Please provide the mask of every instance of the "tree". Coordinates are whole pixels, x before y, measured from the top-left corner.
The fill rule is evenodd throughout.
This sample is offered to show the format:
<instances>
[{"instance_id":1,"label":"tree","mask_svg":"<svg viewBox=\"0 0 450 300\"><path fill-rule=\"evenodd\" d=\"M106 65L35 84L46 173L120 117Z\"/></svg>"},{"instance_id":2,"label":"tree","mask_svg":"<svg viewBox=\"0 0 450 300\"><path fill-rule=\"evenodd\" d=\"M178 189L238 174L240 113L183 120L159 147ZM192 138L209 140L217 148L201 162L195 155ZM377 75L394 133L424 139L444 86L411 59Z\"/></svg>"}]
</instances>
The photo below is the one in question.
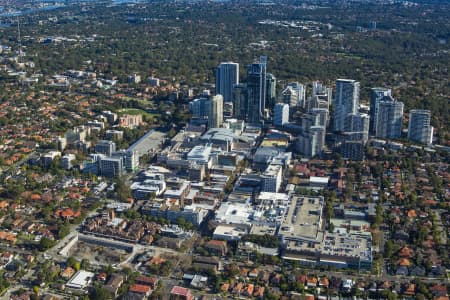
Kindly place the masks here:
<instances>
[{"instance_id":1,"label":"tree","mask_svg":"<svg viewBox=\"0 0 450 300\"><path fill-rule=\"evenodd\" d=\"M124 179L125 178L119 178L117 181L116 190L118 198L121 202L125 202L129 199L127 198L131 198L131 190L129 186L126 183Z\"/></svg>"},{"instance_id":2,"label":"tree","mask_svg":"<svg viewBox=\"0 0 450 300\"><path fill-rule=\"evenodd\" d=\"M102 287L98 286L95 286L90 295L90 299L101 300L108 300L113 299L112 295L107 290Z\"/></svg>"},{"instance_id":3,"label":"tree","mask_svg":"<svg viewBox=\"0 0 450 300\"><path fill-rule=\"evenodd\" d=\"M80 261L79 263L78 261L74 263L73 268L75 271L79 271L81 266L80 265Z\"/></svg>"},{"instance_id":4,"label":"tree","mask_svg":"<svg viewBox=\"0 0 450 300\"><path fill-rule=\"evenodd\" d=\"M384 257L386 258L390 258L393 256L395 249L394 251L395 247L394 244L392 240L389 240L385 243L384 248Z\"/></svg>"},{"instance_id":5,"label":"tree","mask_svg":"<svg viewBox=\"0 0 450 300\"><path fill-rule=\"evenodd\" d=\"M39 296L40 290L39 286L33 286L33 291L36 296Z\"/></svg>"},{"instance_id":6,"label":"tree","mask_svg":"<svg viewBox=\"0 0 450 300\"><path fill-rule=\"evenodd\" d=\"M90 264L89 260L85 259L82 259L80 266L82 268L80 269L87 270L90 268Z\"/></svg>"},{"instance_id":7,"label":"tree","mask_svg":"<svg viewBox=\"0 0 450 300\"><path fill-rule=\"evenodd\" d=\"M58 239L61 239L68 235L70 232L70 225L65 223L60 226L59 225L58 232Z\"/></svg>"},{"instance_id":8,"label":"tree","mask_svg":"<svg viewBox=\"0 0 450 300\"><path fill-rule=\"evenodd\" d=\"M67 259L66 264L68 267L72 267L73 268L77 262L77 260L72 256L71 256Z\"/></svg>"},{"instance_id":9,"label":"tree","mask_svg":"<svg viewBox=\"0 0 450 300\"><path fill-rule=\"evenodd\" d=\"M56 243L57 242L46 237L42 237L39 244L39 250L44 251L48 249L53 247Z\"/></svg>"}]
</instances>

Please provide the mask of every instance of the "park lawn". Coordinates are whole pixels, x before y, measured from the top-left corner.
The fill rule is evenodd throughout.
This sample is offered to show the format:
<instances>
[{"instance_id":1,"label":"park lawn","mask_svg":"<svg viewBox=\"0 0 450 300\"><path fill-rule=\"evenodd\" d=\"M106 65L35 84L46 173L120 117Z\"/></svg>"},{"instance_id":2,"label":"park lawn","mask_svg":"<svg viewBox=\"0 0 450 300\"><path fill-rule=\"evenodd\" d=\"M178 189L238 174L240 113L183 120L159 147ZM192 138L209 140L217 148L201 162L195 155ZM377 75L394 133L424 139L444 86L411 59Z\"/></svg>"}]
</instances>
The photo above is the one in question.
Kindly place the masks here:
<instances>
[{"instance_id":1,"label":"park lawn","mask_svg":"<svg viewBox=\"0 0 450 300\"><path fill-rule=\"evenodd\" d=\"M121 115L126 115L124 114L133 115L141 115L149 117L157 117L160 115L156 114L149 113L143 110L134 108L125 108L120 110L117 112Z\"/></svg>"}]
</instances>

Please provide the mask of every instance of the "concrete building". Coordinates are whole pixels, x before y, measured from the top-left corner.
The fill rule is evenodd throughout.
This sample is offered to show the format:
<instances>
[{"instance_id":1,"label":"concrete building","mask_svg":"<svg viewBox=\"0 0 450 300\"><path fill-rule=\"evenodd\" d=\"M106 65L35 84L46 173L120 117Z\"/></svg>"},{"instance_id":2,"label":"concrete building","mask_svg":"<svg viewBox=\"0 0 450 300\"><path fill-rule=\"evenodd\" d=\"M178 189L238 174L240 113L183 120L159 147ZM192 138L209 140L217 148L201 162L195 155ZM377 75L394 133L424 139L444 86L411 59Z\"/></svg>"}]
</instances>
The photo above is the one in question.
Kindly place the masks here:
<instances>
[{"instance_id":1,"label":"concrete building","mask_svg":"<svg viewBox=\"0 0 450 300\"><path fill-rule=\"evenodd\" d=\"M359 103L360 83L354 80L344 79L338 79L336 82L336 90L335 99L333 104L334 108L334 125L333 127L335 131L345 131L345 121L346 117L350 114L356 114L358 111Z\"/></svg>"},{"instance_id":2,"label":"concrete building","mask_svg":"<svg viewBox=\"0 0 450 300\"><path fill-rule=\"evenodd\" d=\"M412 141L424 144L432 144L433 133L434 129L430 124L431 120L431 112L428 110L420 110L416 109L410 111L409 115L408 134L408 139L412 140Z\"/></svg>"},{"instance_id":3,"label":"concrete building","mask_svg":"<svg viewBox=\"0 0 450 300\"><path fill-rule=\"evenodd\" d=\"M375 136L380 138L391 139L401 138L404 103L396 101L385 101L383 100L378 102L376 106L377 110L376 115L377 120L375 120Z\"/></svg>"},{"instance_id":4,"label":"concrete building","mask_svg":"<svg viewBox=\"0 0 450 300\"><path fill-rule=\"evenodd\" d=\"M208 127L211 128L219 128L222 126L223 122L223 99L222 95L215 95L210 101L209 110L208 123Z\"/></svg>"},{"instance_id":5,"label":"concrete building","mask_svg":"<svg viewBox=\"0 0 450 300\"><path fill-rule=\"evenodd\" d=\"M215 93L223 96L223 102L231 102L232 100L233 86L239 83L239 64L232 62L222 62L218 67L216 71L216 83L215 87L216 89Z\"/></svg>"},{"instance_id":6,"label":"concrete building","mask_svg":"<svg viewBox=\"0 0 450 300\"><path fill-rule=\"evenodd\" d=\"M282 126L287 123L289 122L289 104L279 103L275 105L274 114L273 124L276 126Z\"/></svg>"}]
</instances>

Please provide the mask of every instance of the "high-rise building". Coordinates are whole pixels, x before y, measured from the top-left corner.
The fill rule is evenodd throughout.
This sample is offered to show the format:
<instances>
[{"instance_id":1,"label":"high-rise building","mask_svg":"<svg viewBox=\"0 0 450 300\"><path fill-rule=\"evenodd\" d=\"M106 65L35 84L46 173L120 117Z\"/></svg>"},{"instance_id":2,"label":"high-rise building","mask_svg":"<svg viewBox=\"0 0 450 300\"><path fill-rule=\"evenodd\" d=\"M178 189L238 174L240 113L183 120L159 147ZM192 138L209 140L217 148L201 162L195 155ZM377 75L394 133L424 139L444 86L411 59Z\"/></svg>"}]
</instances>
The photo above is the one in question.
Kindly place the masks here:
<instances>
[{"instance_id":1,"label":"high-rise building","mask_svg":"<svg viewBox=\"0 0 450 300\"><path fill-rule=\"evenodd\" d=\"M354 114L358 113L359 101L360 83L354 80L344 79L338 79L336 82L336 91L334 103L334 131L345 131L345 121L346 117L350 114Z\"/></svg>"},{"instance_id":2,"label":"high-rise building","mask_svg":"<svg viewBox=\"0 0 450 300\"><path fill-rule=\"evenodd\" d=\"M235 85L233 89L232 99L233 103L233 114L235 118L242 120L246 120L247 118L247 111L248 105L247 101L248 97L247 92L247 88L246 84L241 83L236 85Z\"/></svg>"},{"instance_id":3,"label":"high-rise building","mask_svg":"<svg viewBox=\"0 0 450 300\"><path fill-rule=\"evenodd\" d=\"M266 97L266 70L267 58L264 56L262 56L259 63L255 63L248 65L247 70L247 85L248 101L247 118L246 122L253 124L259 124L264 117L264 113Z\"/></svg>"},{"instance_id":4,"label":"high-rise building","mask_svg":"<svg viewBox=\"0 0 450 300\"><path fill-rule=\"evenodd\" d=\"M280 101L281 102L287 104L291 107L296 107L298 103L298 96L297 91L290 86L288 86L281 92Z\"/></svg>"},{"instance_id":5,"label":"high-rise building","mask_svg":"<svg viewBox=\"0 0 450 300\"><path fill-rule=\"evenodd\" d=\"M320 126L327 127L329 118L329 113L328 109L324 108L314 108L309 111L309 114L313 115L317 115L318 117L317 121L316 121L315 125Z\"/></svg>"},{"instance_id":6,"label":"high-rise building","mask_svg":"<svg viewBox=\"0 0 450 300\"><path fill-rule=\"evenodd\" d=\"M416 109L410 111L409 117L408 132L408 139L419 143L428 144L432 144L433 133L434 129L430 124L431 120L431 112L428 110L422 110Z\"/></svg>"},{"instance_id":7,"label":"high-rise building","mask_svg":"<svg viewBox=\"0 0 450 300\"><path fill-rule=\"evenodd\" d=\"M376 125L375 130L375 136L380 138L393 139L401 137L402 124L404 104L402 102L394 101L389 100L387 101L382 100L377 103L377 111L376 115L377 119L375 122Z\"/></svg>"},{"instance_id":8,"label":"high-rise building","mask_svg":"<svg viewBox=\"0 0 450 300\"><path fill-rule=\"evenodd\" d=\"M371 89L370 100L370 121L369 130L371 134L375 134L376 132L376 123L378 119L377 117L378 111L378 104L381 100L386 101L390 99L393 100L391 96L391 89L384 88L378 87L376 87Z\"/></svg>"},{"instance_id":9,"label":"high-rise building","mask_svg":"<svg viewBox=\"0 0 450 300\"><path fill-rule=\"evenodd\" d=\"M222 95L224 102L231 102L232 98L233 86L239 83L239 64L232 62L222 62L218 67L216 71L216 94Z\"/></svg>"},{"instance_id":10,"label":"high-rise building","mask_svg":"<svg viewBox=\"0 0 450 300\"><path fill-rule=\"evenodd\" d=\"M290 87L294 90L295 90L297 97L297 103L294 105L297 106L304 108L306 103L306 89L304 85L298 82L293 82L288 84L288 87Z\"/></svg>"},{"instance_id":11,"label":"high-rise building","mask_svg":"<svg viewBox=\"0 0 450 300\"><path fill-rule=\"evenodd\" d=\"M215 95L210 101L210 110L208 120L208 124L209 128L218 128L222 126L223 122L223 99L222 95Z\"/></svg>"},{"instance_id":12,"label":"high-rise building","mask_svg":"<svg viewBox=\"0 0 450 300\"><path fill-rule=\"evenodd\" d=\"M322 153L323 148L325 144L325 137L326 131L324 127L320 126L311 126L307 131L299 135L296 146L296 150L302 154L308 157L313 157Z\"/></svg>"},{"instance_id":13,"label":"high-rise building","mask_svg":"<svg viewBox=\"0 0 450 300\"><path fill-rule=\"evenodd\" d=\"M321 109L325 109L329 110L329 107L332 101L332 89L325 86L320 83L320 82L317 81L312 83L312 96L309 97L305 102L305 107L308 112L309 112L313 109L319 108Z\"/></svg>"},{"instance_id":14,"label":"high-rise building","mask_svg":"<svg viewBox=\"0 0 450 300\"><path fill-rule=\"evenodd\" d=\"M276 103L276 78L273 74L269 73L267 73L266 80L266 108L270 110L273 110Z\"/></svg>"},{"instance_id":15,"label":"high-rise building","mask_svg":"<svg viewBox=\"0 0 450 300\"><path fill-rule=\"evenodd\" d=\"M276 126L281 126L289 122L289 104L279 103L275 105L274 114L273 124Z\"/></svg>"},{"instance_id":16,"label":"high-rise building","mask_svg":"<svg viewBox=\"0 0 450 300\"><path fill-rule=\"evenodd\" d=\"M368 139L369 123L369 115L361 113L357 113L353 114L349 114L345 119L344 124L344 133L348 133L353 135L353 140L363 140L365 144L365 141L366 143Z\"/></svg>"}]
</instances>

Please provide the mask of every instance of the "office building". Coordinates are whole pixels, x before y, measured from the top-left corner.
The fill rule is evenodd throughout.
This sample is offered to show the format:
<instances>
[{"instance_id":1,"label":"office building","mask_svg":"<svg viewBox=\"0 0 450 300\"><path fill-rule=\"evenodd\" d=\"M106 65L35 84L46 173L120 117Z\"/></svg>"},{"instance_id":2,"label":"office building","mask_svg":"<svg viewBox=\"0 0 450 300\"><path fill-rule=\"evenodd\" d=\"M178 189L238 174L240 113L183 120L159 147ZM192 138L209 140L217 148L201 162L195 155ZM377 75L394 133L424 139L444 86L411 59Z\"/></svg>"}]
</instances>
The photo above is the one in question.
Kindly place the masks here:
<instances>
[{"instance_id":1,"label":"office building","mask_svg":"<svg viewBox=\"0 0 450 300\"><path fill-rule=\"evenodd\" d=\"M113 153L112 156L113 157L122 159L122 163L125 170L129 172L133 172L138 170L139 164L139 159L138 152L135 150L121 150Z\"/></svg>"},{"instance_id":2,"label":"office building","mask_svg":"<svg viewBox=\"0 0 450 300\"><path fill-rule=\"evenodd\" d=\"M377 117L378 111L378 103L382 100L387 101L388 99L392 99L391 94L391 89L384 88L378 87L376 87L371 89L370 98L370 121L369 130L371 134L375 134L376 132L376 123L378 119Z\"/></svg>"},{"instance_id":3,"label":"office building","mask_svg":"<svg viewBox=\"0 0 450 300\"><path fill-rule=\"evenodd\" d=\"M68 153L70 154L65 154L61 159L61 164L62 168L66 170L70 170L72 167L72 162L75 161L76 158L74 154Z\"/></svg>"},{"instance_id":4,"label":"office building","mask_svg":"<svg viewBox=\"0 0 450 300\"><path fill-rule=\"evenodd\" d=\"M276 126L282 126L287 123L289 122L289 104L279 103L275 105L274 113L273 124Z\"/></svg>"},{"instance_id":5,"label":"office building","mask_svg":"<svg viewBox=\"0 0 450 300\"><path fill-rule=\"evenodd\" d=\"M376 115L377 119L375 123L376 124L375 131L375 136L380 138L391 139L400 138L401 136L403 115L404 104L402 102L394 101L385 101L383 100L378 102L377 107L377 111Z\"/></svg>"},{"instance_id":6,"label":"office building","mask_svg":"<svg viewBox=\"0 0 450 300\"><path fill-rule=\"evenodd\" d=\"M239 64L232 62L222 62L218 67L216 71L216 94L219 94L223 96L223 102L231 102L232 100L233 86L239 83Z\"/></svg>"},{"instance_id":7,"label":"office building","mask_svg":"<svg viewBox=\"0 0 450 300\"><path fill-rule=\"evenodd\" d=\"M344 79L338 79L336 82L336 91L334 105L334 127L333 125L335 131L345 131L345 121L346 117L350 114L354 114L358 113L359 101L360 83L354 80Z\"/></svg>"},{"instance_id":8,"label":"office building","mask_svg":"<svg viewBox=\"0 0 450 300\"><path fill-rule=\"evenodd\" d=\"M223 99L222 95L216 95L210 100L209 111L208 124L209 128L218 128L222 126L223 122Z\"/></svg>"},{"instance_id":9,"label":"office building","mask_svg":"<svg viewBox=\"0 0 450 300\"><path fill-rule=\"evenodd\" d=\"M257 124L261 122L264 117L264 113L266 97L266 71L267 57L263 56L260 58L260 62L248 65L247 70L247 110L247 117L246 122L253 124Z\"/></svg>"},{"instance_id":10,"label":"office building","mask_svg":"<svg viewBox=\"0 0 450 300\"><path fill-rule=\"evenodd\" d=\"M247 107L248 109L247 99L248 95L247 94L247 85L242 83L235 85L233 88L232 100L233 104L233 114L235 118L242 120L246 120L247 118Z\"/></svg>"},{"instance_id":11,"label":"office building","mask_svg":"<svg viewBox=\"0 0 450 300\"><path fill-rule=\"evenodd\" d=\"M416 109L410 111L409 117L408 132L408 139L412 140L412 141L424 144L432 144L433 133L434 129L430 124L431 120L431 112L428 110L422 110Z\"/></svg>"},{"instance_id":12,"label":"office building","mask_svg":"<svg viewBox=\"0 0 450 300\"><path fill-rule=\"evenodd\" d=\"M270 110L273 110L276 102L276 78L273 74L269 73L267 73L266 80L266 108Z\"/></svg>"},{"instance_id":13,"label":"office building","mask_svg":"<svg viewBox=\"0 0 450 300\"><path fill-rule=\"evenodd\" d=\"M107 140L99 140L95 146L95 152L98 153L103 154L107 156L111 156L114 151L115 153L116 149L116 145L113 141Z\"/></svg>"},{"instance_id":14,"label":"office building","mask_svg":"<svg viewBox=\"0 0 450 300\"><path fill-rule=\"evenodd\" d=\"M107 177L117 177L121 176L124 172L123 160L119 157L101 157L99 161L99 165L100 175Z\"/></svg>"},{"instance_id":15,"label":"office building","mask_svg":"<svg viewBox=\"0 0 450 300\"><path fill-rule=\"evenodd\" d=\"M189 103L189 108L194 118L205 119L208 117L210 110L210 100L208 96L202 96L202 97L195 99Z\"/></svg>"},{"instance_id":16,"label":"office building","mask_svg":"<svg viewBox=\"0 0 450 300\"><path fill-rule=\"evenodd\" d=\"M262 191L265 192L278 192L281 186L282 182L282 166L278 165L269 165L261 177L262 179Z\"/></svg>"},{"instance_id":17,"label":"office building","mask_svg":"<svg viewBox=\"0 0 450 300\"><path fill-rule=\"evenodd\" d=\"M106 130L106 134L105 135L106 139L111 140L122 140L123 138L123 131L118 130L114 130L110 129L111 130Z\"/></svg>"}]
</instances>

